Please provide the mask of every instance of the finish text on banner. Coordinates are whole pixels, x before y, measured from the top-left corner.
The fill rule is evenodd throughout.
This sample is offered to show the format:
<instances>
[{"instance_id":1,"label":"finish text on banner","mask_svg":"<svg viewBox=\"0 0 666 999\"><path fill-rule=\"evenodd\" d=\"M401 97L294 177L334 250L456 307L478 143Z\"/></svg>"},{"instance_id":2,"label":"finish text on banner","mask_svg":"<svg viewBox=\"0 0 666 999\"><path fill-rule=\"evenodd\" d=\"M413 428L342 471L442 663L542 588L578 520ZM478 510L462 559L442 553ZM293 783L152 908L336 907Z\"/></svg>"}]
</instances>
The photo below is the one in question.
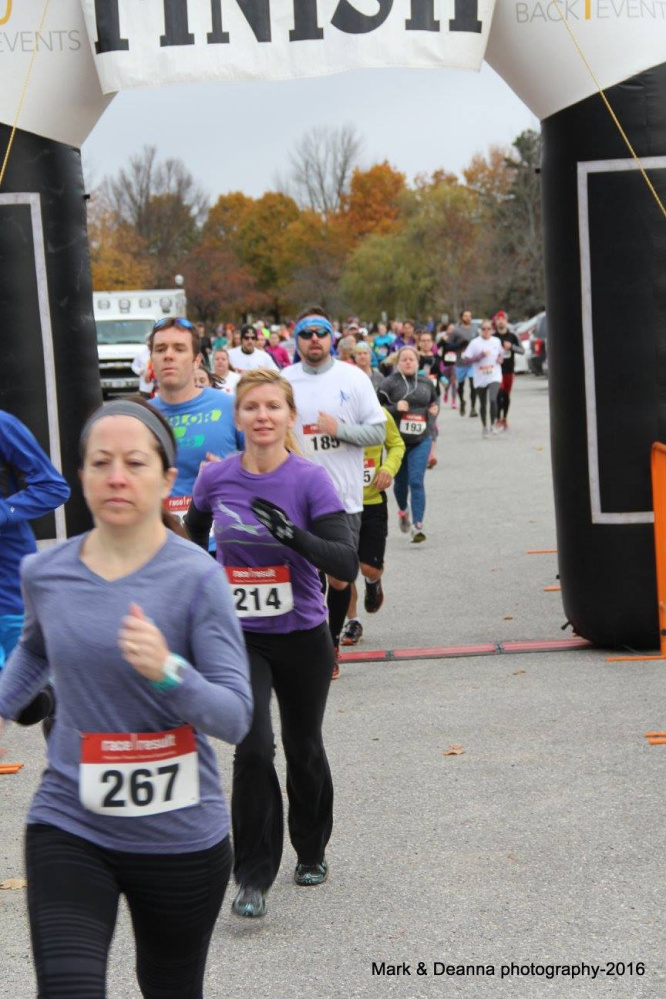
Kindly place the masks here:
<instances>
[{"instance_id":1,"label":"finish text on banner","mask_svg":"<svg viewBox=\"0 0 666 999\"><path fill-rule=\"evenodd\" d=\"M128 88L172 83L218 80L272 80L326 75L360 68L393 67L479 69L484 56L495 0L262 0L120 0L80 0L103 92L109 93Z\"/></svg>"}]
</instances>

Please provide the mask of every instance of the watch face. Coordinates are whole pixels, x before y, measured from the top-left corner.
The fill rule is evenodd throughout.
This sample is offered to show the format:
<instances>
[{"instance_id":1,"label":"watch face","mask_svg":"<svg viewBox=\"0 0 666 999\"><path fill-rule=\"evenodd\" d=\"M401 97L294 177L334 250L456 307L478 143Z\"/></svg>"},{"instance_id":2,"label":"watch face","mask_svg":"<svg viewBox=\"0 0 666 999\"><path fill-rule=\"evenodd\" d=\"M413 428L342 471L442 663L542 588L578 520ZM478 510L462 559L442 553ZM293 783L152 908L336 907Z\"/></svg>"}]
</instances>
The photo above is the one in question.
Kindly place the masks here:
<instances>
[{"instance_id":1,"label":"watch face","mask_svg":"<svg viewBox=\"0 0 666 999\"><path fill-rule=\"evenodd\" d=\"M183 670L184 662L180 657L170 654L167 658L164 665L164 675L169 678L181 683Z\"/></svg>"}]
</instances>

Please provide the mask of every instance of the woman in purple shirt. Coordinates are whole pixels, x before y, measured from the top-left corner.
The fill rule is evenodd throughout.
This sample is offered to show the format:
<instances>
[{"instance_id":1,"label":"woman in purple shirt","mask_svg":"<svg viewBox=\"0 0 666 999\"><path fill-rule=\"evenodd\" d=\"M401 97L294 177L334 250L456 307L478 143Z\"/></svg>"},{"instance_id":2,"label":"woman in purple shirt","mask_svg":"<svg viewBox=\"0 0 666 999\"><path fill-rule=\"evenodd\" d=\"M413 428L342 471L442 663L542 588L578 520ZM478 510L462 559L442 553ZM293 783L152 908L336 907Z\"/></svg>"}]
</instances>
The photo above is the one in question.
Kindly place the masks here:
<instances>
[{"instance_id":1,"label":"woman in purple shirt","mask_svg":"<svg viewBox=\"0 0 666 999\"><path fill-rule=\"evenodd\" d=\"M91 532L24 560L21 567L26 613L21 639L0 678L0 719L15 718L52 673L57 696L57 714L48 742L48 764L30 809L26 839L29 917L39 996L102 999L106 994L106 966L121 893L126 896L135 933L137 978L145 999L201 999L208 946L231 870L230 820L209 735L237 744L249 730L252 706L246 653L224 573L194 545L165 528L161 506L176 478L176 447L170 427L151 406L123 399L103 407L90 418L82 433L82 489L95 524Z\"/></svg>"},{"instance_id":2,"label":"woman in purple shirt","mask_svg":"<svg viewBox=\"0 0 666 999\"><path fill-rule=\"evenodd\" d=\"M185 523L193 539L205 547L212 520L218 558L225 567L247 644L255 708L251 731L236 750L233 773L232 822L235 854L234 875L240 887L232 907L237 916L260 917L266 912L266 895L277 874L283 849L283 798L274 765L274 739L270 714L271 692L275 690L281 717L281 732L287 767L288 821L289 834L298 859L294 879L302 887L325 882L328 872L325 851L332 829L333 785L322 737L322 725L334 659L325 603L318 570L352 582L358 572L358 559L341 502L326 471L296 454L291 432L297 413L290 384L274 371L258 369L244 374L236 390L236 424L245 434L246 452L204 466L196 482Z\"/></svg>"}]
</instances>

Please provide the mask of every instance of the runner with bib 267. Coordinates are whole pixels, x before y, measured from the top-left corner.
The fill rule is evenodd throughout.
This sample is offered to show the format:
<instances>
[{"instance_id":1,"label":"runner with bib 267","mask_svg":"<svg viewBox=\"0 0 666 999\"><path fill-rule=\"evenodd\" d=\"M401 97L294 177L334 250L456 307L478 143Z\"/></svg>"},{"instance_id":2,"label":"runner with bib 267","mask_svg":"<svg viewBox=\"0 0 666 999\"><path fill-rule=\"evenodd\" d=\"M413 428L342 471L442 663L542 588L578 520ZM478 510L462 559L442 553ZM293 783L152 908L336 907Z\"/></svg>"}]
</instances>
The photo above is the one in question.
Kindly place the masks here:
<instances>
[{"instance_id":1,"label":"runner with bib 267","mask_svg":"<svg viewBox=\"0 0 666 999\"><path fill-rule=\"evenodd\" d=\"M122 893L132 916L139 987L145 999L173 996L202 999L207 950L231 870L230 819L219 778L216 754L206 735L237 743L249 730L252 708L246 651L223 572L205 553L164 527L162 505L177 475L176 445L168 423L147 403L119 399L95 412L86 425L81 438L83 492L95 524L92 531L25 559L21 567L26 614L22 637L0 678L0 719L15 718L52 673L59 705L47 744L48 762L29 812L26 841L29 917L39 996L106 997L107 961ZM115 989L127 994L126 980Z\"/></svg>"}]
</instances>

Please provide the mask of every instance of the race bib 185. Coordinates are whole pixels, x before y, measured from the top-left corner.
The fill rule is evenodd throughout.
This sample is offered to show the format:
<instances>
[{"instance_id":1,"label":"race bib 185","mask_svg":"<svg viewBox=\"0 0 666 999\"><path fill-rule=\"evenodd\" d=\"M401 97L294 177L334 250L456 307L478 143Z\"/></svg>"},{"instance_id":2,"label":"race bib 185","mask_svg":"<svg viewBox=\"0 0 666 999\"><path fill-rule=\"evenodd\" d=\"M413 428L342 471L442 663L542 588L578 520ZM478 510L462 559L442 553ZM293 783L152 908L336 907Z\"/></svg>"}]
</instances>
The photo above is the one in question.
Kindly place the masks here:
<instances>
[{"instance_id":1,"label":"race bib 185","mask_svg":"<svg viewBox=\"0 0 666 999\"><path fill-rule=\"evenodd\" d=\"M374 459L368 459L364 459L363 478L363 483L364 487L370 486L375 476L376 470L376 463Z\"/></svg>"},{"instance_id":2,"label":"race bib 185","mask_svg":"<svg viewBox=\"0 0 666 999\"><path fill-rule=\"evenodd\" d=\"M194 731L189 724L163 732L141 733L83 733L79 781L80 801L87 810L103 815L127 818L154 815L196 805L199 801L199 781L198 758Z\"/></svg>"},{"instance_id":3,"label":"race bib 185","mask_svg":"<svg viewBox=\"0 0 666 999\"><path fill-rule=\"evenodd\" d=\"M329 435L317 432L317 424L303 424L303 430L306 446L306 450L308 454L314 454L325 453L331 451L336 451L342 448L346 447L345 443L336 438Z\"/></svg>"}]
</instances>

